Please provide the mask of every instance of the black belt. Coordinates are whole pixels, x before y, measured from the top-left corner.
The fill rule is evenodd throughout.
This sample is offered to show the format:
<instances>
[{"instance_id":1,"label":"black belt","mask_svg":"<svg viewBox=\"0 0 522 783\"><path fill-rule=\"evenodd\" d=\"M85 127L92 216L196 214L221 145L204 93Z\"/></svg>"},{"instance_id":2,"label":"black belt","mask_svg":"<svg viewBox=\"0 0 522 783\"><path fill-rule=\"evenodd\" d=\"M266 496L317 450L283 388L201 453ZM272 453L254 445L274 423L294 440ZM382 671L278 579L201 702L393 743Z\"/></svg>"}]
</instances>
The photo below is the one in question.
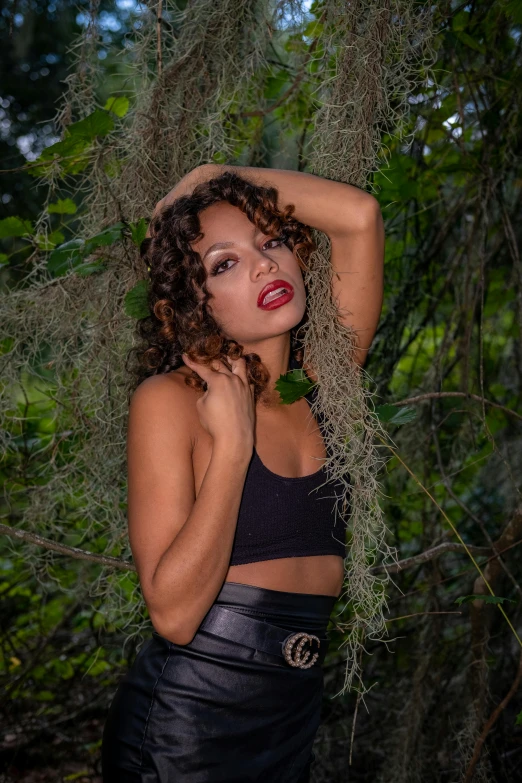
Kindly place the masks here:
<instances>
[{"instance_id":1,"label":"black belt","mask_svg":"<svg viewBox=\"0 0 522 783\"><path fill-rule=\"evenodd\" d=\"M215 604L211 608L198 628L210 633L273 655L280 656L291 666L306 669L316 664L322 664L328 649L329 639L305 632L286 629L251 617Z\"/></svg>"}]
</instances>

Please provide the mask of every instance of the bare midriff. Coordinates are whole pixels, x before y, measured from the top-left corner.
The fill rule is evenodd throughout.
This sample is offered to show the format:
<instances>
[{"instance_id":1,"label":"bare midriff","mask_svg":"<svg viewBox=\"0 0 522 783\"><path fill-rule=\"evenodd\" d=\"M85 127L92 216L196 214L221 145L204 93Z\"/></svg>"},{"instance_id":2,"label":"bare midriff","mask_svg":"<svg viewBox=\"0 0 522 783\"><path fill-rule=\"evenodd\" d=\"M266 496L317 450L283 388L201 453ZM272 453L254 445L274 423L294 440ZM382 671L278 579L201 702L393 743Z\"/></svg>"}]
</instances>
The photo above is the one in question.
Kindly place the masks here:
<instances>
[{"instance_id":1,"label":"bare midriff","mask_svg":"<svg viewBox=\"0 0 522 783\"><path fill-rule=\"evenodd\" d=\"M339 596L342 588L344 568L343 559L339 556L334 554L299 557L290 557L230 566L226 576L226 581L238 582L268 589L299 593L310 593L335 596Z\"/></svg>"}]
</instances>

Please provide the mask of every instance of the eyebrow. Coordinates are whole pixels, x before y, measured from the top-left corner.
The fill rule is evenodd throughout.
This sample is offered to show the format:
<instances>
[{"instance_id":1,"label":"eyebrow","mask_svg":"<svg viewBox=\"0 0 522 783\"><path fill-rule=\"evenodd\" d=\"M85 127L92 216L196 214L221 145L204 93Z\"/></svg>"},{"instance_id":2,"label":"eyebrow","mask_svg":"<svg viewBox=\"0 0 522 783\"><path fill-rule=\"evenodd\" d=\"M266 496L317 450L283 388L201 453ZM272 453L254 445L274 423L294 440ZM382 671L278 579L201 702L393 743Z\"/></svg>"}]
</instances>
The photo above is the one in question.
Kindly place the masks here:
<instances>
[{"instance_id":1,"label":"eyebrow","mask_svg":"<svg viewBox=\"0 0 522 783\"><path fill-rule=\"evenodd\" d=\"M230 241L217 242L210 246L204 254L201 261L205 261L208 255L217 250L223 249L227 249L234 246L236 242L228 240ZM254 237L258 234L264 234L261 230L255 226L254 227L253 235Z\"/></svg>"},{"instance_id":2,"label":"eyebrow","mask_svg":"<svg viewBox=\"0 0 522 783\"><path fill-rule=\"evenodd\" d=\"M235 245L235 242L231 241L227 241L223 242L218 242L209 247L205 253L202 260L204 261L208 255L216 250L229 248Z\"/></svg>"}]
</instances>

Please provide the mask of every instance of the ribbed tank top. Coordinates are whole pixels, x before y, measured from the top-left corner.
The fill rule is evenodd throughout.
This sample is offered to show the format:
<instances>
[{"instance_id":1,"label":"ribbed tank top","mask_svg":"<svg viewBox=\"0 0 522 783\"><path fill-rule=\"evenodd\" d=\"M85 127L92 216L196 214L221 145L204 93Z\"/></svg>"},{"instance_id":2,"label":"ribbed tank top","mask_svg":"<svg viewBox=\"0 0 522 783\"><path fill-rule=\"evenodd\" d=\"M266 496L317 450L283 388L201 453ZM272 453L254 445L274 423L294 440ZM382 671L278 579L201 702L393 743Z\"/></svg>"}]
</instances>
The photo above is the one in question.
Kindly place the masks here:
<instances>
[{"instance_id":1,"label":"ribbed tank top","mask_svg":"<svg viewBox=\"0 0 522 783\"><path fill-rule=\"evenodd\" d=\"M333 554L346 558L345 529L343 520L335 515L336 498L341 492L342 482L329 480L322 488L327 476L323 465L318 471L303 477L284 477L270 471L262 462L254 448L244 484L231 556L230 565L235 565L281 558ZM305 396L310 405L315 398L316 386ZM301 368L296 359L291 355L289 370ZM324 439L322 416L318 414L317 421Z\"/></svg>"}]
</instances>

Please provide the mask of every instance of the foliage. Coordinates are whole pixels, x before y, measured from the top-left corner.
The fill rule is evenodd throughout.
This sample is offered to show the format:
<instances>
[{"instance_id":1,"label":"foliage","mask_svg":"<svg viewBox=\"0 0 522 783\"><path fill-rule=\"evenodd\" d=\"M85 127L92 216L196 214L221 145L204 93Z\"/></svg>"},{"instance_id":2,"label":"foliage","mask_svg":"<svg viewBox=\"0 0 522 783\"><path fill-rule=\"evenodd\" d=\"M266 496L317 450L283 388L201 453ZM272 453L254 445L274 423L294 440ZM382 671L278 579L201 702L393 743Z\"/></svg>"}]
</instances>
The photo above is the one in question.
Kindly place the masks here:
<instances>
[{"instance_id":1,"label":"foliage","mask_svg":"<svg viewBox=\"0 0 522 783\"><path fill-rule=\"evenodd\" d=\"M308 393L314 385L308 379L303 369L297 369L288 372L280 377L275 383L275 389L279 392L281 400L283 404L290 404Z\"/></svg>"},{"instance_id":2,"label":"foliage","mask_svg":"<svg viewBox=\"0 0 522 783\"><path fill-rule=\"evenodd\" d=\"M374 413L394 441L397 455L388 461L380 502L402 561L413 561L396 574L388 598L389 651L369 639L363 667L372 689L363 696L368 712L349 696L325 701L318 741L317 780L371 780L380 783L411 783L463 779L499 782L515 778L522 721L519 701L508 701L491 726L488 722L515 682L520 650L499 611L502 606L520 629L520 566L516 548L522 537L520 502L521 287L520 226L521 3L481 1L473 4L436 3L436 75L408 93L409 111L402 133L367 116L368 107L352 79L331 108L352 106L353 116L330 117L330 130L370 126L379 132L381 165L367 177L386 221L386 293L382 320L366 368L379 393ZM99 75L91 96L72 78L66 96L71 116L57 115L60 133L22 173L28 197L0 223L3 280L15 311L24 315L19 331L5 335L0 352L5 363L20 340L31 369L4 397L4 519L62 543L125 559L130 555L125 536L122 432L105 424L123 412L98 393L102 383L124 389L123 371L108 343L124 356L131 320L146 315L146 279L136 280L136 250L144 237L151 206L177 175L206 159L307 170L316 158L322 106L319 89L334 52L343 53L342 74L360 67L338 43L351 32L340 24L336 34L324 23L325 4L315 2L306 15L298 3L287 3L270 34L258 28L255 53L235 91L233 79L219 96L219 111L207 92L195 107L194 136L168 157L166 150L176 136L168 126L164 152L151 179L144 147L120 149L117 139L136 119L140 33L126 50L117 36L122 76L117 78L113 56L97 61L103 31L99 23L83 54ZM61 690L79 697L83 678L93 678L93 703L108 705L108 688L125 668L117 632L135 643L147 630L135 573L118 572L106 584L108 567L79 561L4 538L3 627L4 671L15 685L11 695L19 717L34 712L40 725L62 710ZM359 156L321 152L332 176L360 184L373 156L367 135L344 134L360 145ZM431 498L436 501L470 547L483 549L475 557L496 594L488 595L483 580L460 549L417 561L418 554L454 542L450 527ZM325 693L343 688L341 645L347 636L334 612ZM123 194L136 180L144 183L126 214L119 214L101 182ZM200 28L202 57L208 56L211 90L221 78L211 60L219 47L209 26ZM28 307L39 274L51 293L45 301L46 329L42 330L42 313ZM276 383L285 401L311 387L293 372ZM16 747L40 735L12 712ZM125 167L142 156L145 175L125 182ZM178 34L188 19L172 10L164 23ZM82 302L79 330L72 328L68 299ZM50 189L35 210L35 186L45 174ZM148 72L157 75L155 25L154 29ZM164 89L171 42L162 38ZM187 80L181 118L196 84ZM137 20L122 17L121 35ZM86 446L78 422L90 432ZM85 182L97 184L86 199ZM430 496L404 468L406 464ZM347 740L354 724L354 746Z\"/></svg>"}]
</instances>

